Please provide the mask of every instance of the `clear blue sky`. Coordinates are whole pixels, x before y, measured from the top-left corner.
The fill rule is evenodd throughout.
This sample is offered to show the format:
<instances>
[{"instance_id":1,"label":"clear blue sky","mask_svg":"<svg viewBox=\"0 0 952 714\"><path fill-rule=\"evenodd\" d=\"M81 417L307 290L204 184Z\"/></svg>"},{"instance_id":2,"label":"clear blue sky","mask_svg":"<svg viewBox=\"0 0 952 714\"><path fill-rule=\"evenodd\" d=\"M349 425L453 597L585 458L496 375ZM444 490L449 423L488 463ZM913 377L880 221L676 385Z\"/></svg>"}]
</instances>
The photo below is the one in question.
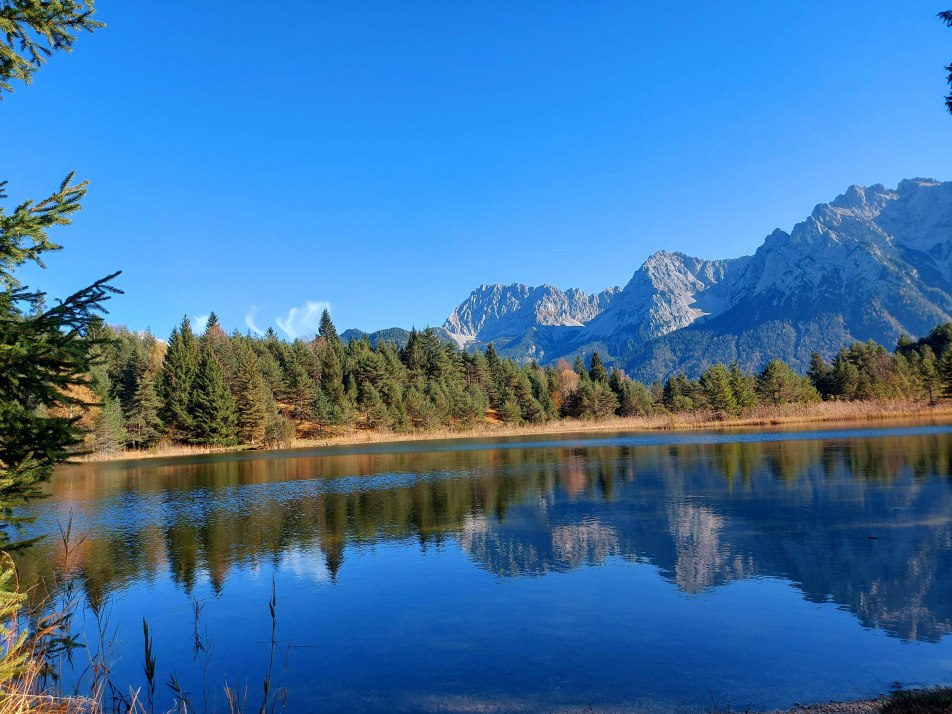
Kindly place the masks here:
<instances>
[{"instance_id":1,"label":"clear blue sky","mask_svg":"<svg viewBox=\"0 0 952 714\"><path fill-rule=\"evenodd\" d=\"M306 303L330 303L338 328L438 325L478 284L513 281L597 290L624 283L651 252L661 248L714 258L752 253L774 227L788 228L853 183L894 185L904 177L952 178L952 118L943 110L944 66L952 60L952 34L934 16L952 2L823 1L702 3L552 2L227 2L97 0L98 14L109 28L79 40L73 55L60 55L0 105L3 157L0 177L8 179L11 201L46 193L71 169L93 182L86 208L71 227L56 233L66 250L50 258L48 271L25 271L28 282L61 296L116 268L126 294L112 302L110 320L165 337L184 312L197 317L214 309L226 327L244 328L249 310L262 330L298 307L290 332L307 332Z\"/></svg>"}]
</instances>

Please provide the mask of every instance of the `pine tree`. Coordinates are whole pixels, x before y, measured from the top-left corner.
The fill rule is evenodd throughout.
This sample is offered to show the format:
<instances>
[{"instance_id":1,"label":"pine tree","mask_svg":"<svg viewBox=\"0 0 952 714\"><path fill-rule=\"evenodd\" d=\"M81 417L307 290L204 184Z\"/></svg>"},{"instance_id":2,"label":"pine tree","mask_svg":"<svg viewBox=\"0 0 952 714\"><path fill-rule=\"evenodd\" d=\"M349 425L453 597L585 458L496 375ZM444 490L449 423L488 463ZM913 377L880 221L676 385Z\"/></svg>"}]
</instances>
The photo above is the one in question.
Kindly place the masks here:
<instances>
[{"instance_id":1,"label":"pine tree","mask_svg":"<svg viewBox=\"0 0 952 714\"><path fill-rule=\"evenodd\" d=\"M936 359L934 352L928 345L923 345L919 352L917 353L918 359L915 360L914 365L916 376L924 391L928 396L930 405L934 405L936 401L936 388L941 385L942 380L940 377L940 364Z\"/></svg>"},{"instance_id":2,"label":"pine tree","mask_svg":"<svg viewBox=\"0 0 952 714\"><path fill-rule=\"evenodd\" d=\"M323 356L321 366L321 388L333 408L338 408L342 406L346 398L342 365L335 349L327 349Z\"/></svg>"},{"instance_id":3,"label":"pine tree","mask_svg":"<svg viewBox=\"0 0 952 714\"><path fill-rule=\"evenodd\" d=\"M807 373L807 375L814 387L824 399L830 396L830 367L819 353L813 351Z\"/></svg>"},{"instance_id":4,"label":"pine tree","mask_svg":"<svg viewBox=\"0 0 952 714\"><path fill-rule=\"evenodd\" d=\"M163 426L159 413L161 403L156 391L156 376L146 367L141 374L126 420L129 442L133 448L148 448L152 446L159 440Z\"/></svg>"},{"instance_id":5,"label":"pine tree","mask_svg":"<svg viewBox=\"0 0 952 714\"><path fill-rule=\"evenodd\" d=\"M121 451L125 446L127 439L124 422L120 405L115 400L106 399L101 405L91 436L92 441L91 446L96 453L103 454L112 454Z\"/></svg>"},{"instance_id":6,"label":"pine tree","mask_svg":"<svg viewBox=\"0 0 952 714\"><path fill-rule=\"evenodd\" d=\"M684 373L680 373L671 377L666 381L663 391L663 403L666 408L673 412L689 411L696 408L695 400L693 398L693 386Z\"/></svg>"},{"instance_id":7,"label":"pine tree","mask_svg":"<svg viewBox=\"0 0 952 714\"><path fill-rule=\"evenodd\" d=\"M947 349L943 354L938 364L938 372L942 387L942 396L948 398L952 398L952 349Z\"/></svg>"},{"instance_id":8,"label":"pine tree","mask_svg":"<svg viewBox=\"0 0 952 714\"><path fill-rule=\"evenodd\" d=\"M721 415L735 415L739 410L731 382L731 374L725 365L719 363L704 372L701 377L701 385L711 409Z\"/></svg>"},{"instance_id":9,"label":"pine tree","mask_svg":"<svg viewBox=\"0 0 952 714\"><path fill-rule=\"evenodd\" d=\"M730 383L733 394L739 410L750 408L757 404L757 397L755 389L756 381L753 376L744 372L735 360L729 367Z\"/></svg>"},{"instance_id":10,"label":"pine tree","mask_svg":"<svg viewBox=\"0 0 952 714\"><path fill-rule=\"evenodd\" d=\"M590 376L588 370L586 370L582 356L578 355L575 360L573 365L573 369L578 376L583 380L590 379Z\"/></svg>"},{"instance_id":11,"label":"pine tree","mask_svg":"<svg viewBox=\"0 0 952 714\"><path fill-rule=\"evenodd\" d=\"M199 364L199 353L198 344L192 332L189 318L185 315L179 327L173 330L163 362L160 381L160 395L163 404L160 415L171 437L179 441L189 441L193 435L193 420L191 410L193 399L193 391Z\"/></svg>"},{"instance_id":12,"label":"pine tree","mask_svg":"<svg viewBox=\"0 0 952 714\"><path fill-rule=\"evenodd\" d=\"M320 319L318 335L333 344L341 342L328 310L324 309Z\"/></svg>"},{"instance_id":13,"label":"pine tree","mask_svg":"<svg viewBox=\"0 0 952 714\"><path fill-rule=\"evenodd\" d=\"M54 50L70 52L79 32L90 32L106 26L92 17L94 10L92 0L59 0L53 3L46 0L19 0L13 3L4 2L2 6L1 25L6 40L0 44L0 93L13 91L12 81L21 81L29 85L34 73L45 63Z\"/></svg>"},{"instance_id":14,"label":"pine tree","mask_svg":"<svg viewBox=\"0 0 952 714\"><path fill-rule=\"evenodd\" d=\"M949 27L952 27L952 11L943 11L938 13L938 17ZM952 114L952 90L945 98L946 109ZM945 68L947 72L947 82L952 89L952 63Z\"/></svg>"},{"instance_id":15,"label":"pine tree","mask_svg":"<svg viewBox=\"0 0 952 714\"><path fill-rule=\"evenodd\" d=\"M287 390L287 398L293 408L295 418L304 419L309 416L310 406L314 399L314 395L317 390L307 371L300 363L295 361L290 364L286 374Z\"/></svg>"},{"instance_id":16,"label":"pine tree","mask_svg":"<svg viewBox=\"0 0 952 714\"><path fill-rule=\"evenodd\" d=\"M104 278L49 307L41 292L26 289L13 273L29 261L42 266L44 253L61 248L49 238L49 228L70 224L70 215L79 210L89 184L75 181L71 172L52 195L39 201L25 200L8 214L0 207L0 354L0 509L5 523L16 522L10 510L39 495L39 485L48 478L56 464L63 462L83 442L78 418L53 415L87 405L76 395L89 386L89 372L101 344L98 339L84 339L97 314L104 311L103 304L116 290L110 283L119 273ZM64 0L54 3L37 0L3 2L3 20L0 35L0 93L13 91L13 81L28 82L54 51L70 51L79 32L103 27L93 16L90 2ZM0 180L0 200L7 198L4 181ZM39 141L24 134L22 140ZM0 541L7 541L7 533L1 533Z\"/></svg>"},{"instance_id":17,"label":"pine tree","mask_svg":"<svg viewBox=\"0 0 952 714\"><path fill-rule=\"evenodd\" d=\"M798 401L802 393L802 387L801 378L787 365L781 359L774 359L769 362L758 377L757 384L757 391L763 401L769 404L778 405Z\"/></svg>"},{"instance_id":18,"label":"pine tree","mask_svg":"<svg viewBox=\"0 0 952 714\"><path fill-rule=\"evenodd\" d=\"M381 396L372 383L368 382L361 386L362 393L361 396L361 406L364 411L368 427L377 430L381 430L389 428L391 420L389 411Z\"/></svg>"},{"instance_id":19,"label":"pine tree","mask_svg":"<svg viewBox=\"0 0 952 714\"><path fill-rule=\"evenodd\" d=\"M238 416L234 399L215 356L209 352L202 356L192 391L191 413L192 425L192 440L196 443L220 446L234 445L237 441Z\"/></svg>"},{"instance_id":20,"label":"pine tree","mask_svg":"<svg viewBox=\"0 0 952 714\"><path fill-rule=\"evenodd\" d=\"M234 390L236 388L235 373L237 369L237 359L233 342L223 330L216 314L213 310L210 315L204 331L199 341L199 352L202 354L209 351L213 353L216 359L225 379Z\"/></svg>"},{"instance_id":21,"label":"pine tree","mask_svg":"<svg viewBox=\"0 0 952 714\"><path fill-rule=\"evenodd\" d=\"M240 345L236 351L237 362L235 375L236 389L234 394L237 413L237 436L242 443L257 444L264 442L272 398L259 368L257 356L250 346Z\"/></svg>"},{"instance_id":22,"label":"pine tree","mask_svg":"<svg viewBox=\"0 0 952 714\"><path fill-rule=\"evenodd\" d=\"M589 376L592 381L607 385L608 379L608 375L598 352L596 350L592 355L590 365Z\"/></svg>"},{"instance_id":23,"label":"pine tree","mask_svg":"<svg viewBox=\"0 0 952 714\"><path fill-rule=\"evenodd\" d=\"M620 382L620 390L616 393L619 403L617 414L624 417L646 416L652 413L652 404L649 392L643 383L630 380L626 378Z\"/></svg>"}]
</instances>

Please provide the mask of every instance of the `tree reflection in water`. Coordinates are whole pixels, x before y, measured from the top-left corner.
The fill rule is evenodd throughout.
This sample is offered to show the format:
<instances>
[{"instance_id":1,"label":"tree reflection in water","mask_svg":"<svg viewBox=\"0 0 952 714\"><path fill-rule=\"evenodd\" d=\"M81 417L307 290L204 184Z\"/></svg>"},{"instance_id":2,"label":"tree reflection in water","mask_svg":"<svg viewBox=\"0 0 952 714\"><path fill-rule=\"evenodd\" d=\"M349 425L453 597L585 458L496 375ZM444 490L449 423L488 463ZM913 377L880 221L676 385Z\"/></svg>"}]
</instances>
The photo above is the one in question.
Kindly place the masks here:
<instances>
[{"instance_id":1,"label":"tree reflection in water","mask_svg":"<svg viewBox=\"0 0 952 714\"><path fill-rule=\"evenodd\" d=\"M98 602L134 580L170 577L187 593L203 575L221 592L234 572L266 560L303 568L301 553L321 552L330 581L346 573L347 551L379 543L418 541L422 548L455 540L477 566L505 578L544 575L618 558L651 563L687 594L698 593L740 578L771 576L792 581L808 601L832 600L851 611L862 624L908 640L936 641L952 628L952 568L947 567L952 549L952 484L948 478L952 437L932 434L888 438L685 443L636 446L600 439L587 449L583 443L425 450L433 445L367 453L288 453L159 460L70 467L59 472L49 487L52 498L35 506L36 528L49 530L72 511L76 527L90 533L77 554L90 601ZM50 538L20 557L20 569L30 578L51 571L60 555Z\"/></svg>"}]
</instances>

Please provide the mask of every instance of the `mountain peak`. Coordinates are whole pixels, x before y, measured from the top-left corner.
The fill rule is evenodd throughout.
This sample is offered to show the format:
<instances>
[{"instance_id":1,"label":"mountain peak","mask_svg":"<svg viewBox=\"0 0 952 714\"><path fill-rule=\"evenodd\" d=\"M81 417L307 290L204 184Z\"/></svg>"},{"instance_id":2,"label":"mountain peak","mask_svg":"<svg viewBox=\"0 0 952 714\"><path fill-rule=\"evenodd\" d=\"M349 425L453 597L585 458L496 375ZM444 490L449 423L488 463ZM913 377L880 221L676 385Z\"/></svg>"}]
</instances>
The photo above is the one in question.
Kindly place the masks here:
<instances>
[{"instance_id":1,"label":"mountain peak","mask_svg":"<svg viewBox=\"0 0 952 714\"><path fill-rule=\"evenodd\" d=\"M725 260L707 260L671 250L658 250L647 257L626 286L591 295L577 289L562 290L550 285L483 285L456 308L443 327L461 344L492 342L509 357L550 361L598 350L603 358L649 380L682 370L694 375L715 361L739 361L745 368L754 369L776 356L803 368L813 349L828 356L854 339L873 339L890 346L901 333L922 334L952 316L952 183L916 177L901 181L895 190L880 184L851 186L830 202L817 205L810 216L787 232L778 229L769 234L754 255Z\"/></svg>"}]
</instances>

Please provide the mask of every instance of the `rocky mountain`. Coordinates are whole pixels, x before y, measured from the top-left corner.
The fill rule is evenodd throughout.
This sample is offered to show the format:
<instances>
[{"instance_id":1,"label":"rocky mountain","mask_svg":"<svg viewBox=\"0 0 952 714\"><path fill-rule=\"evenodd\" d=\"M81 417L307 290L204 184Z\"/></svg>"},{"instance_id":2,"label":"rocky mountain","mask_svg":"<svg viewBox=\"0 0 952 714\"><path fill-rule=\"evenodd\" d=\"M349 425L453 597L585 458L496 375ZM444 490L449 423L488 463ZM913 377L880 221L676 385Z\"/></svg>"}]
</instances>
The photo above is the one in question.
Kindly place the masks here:
<instances>
[{"instance_id":1,"label":"rocky mountain","mask_svg":"<svg viewBox=\"0 0 952 714\"><path fill-rule=\"evenodd\" d=\"M516 283L509 285L482 285L457 307L442 326L461 346L521 335L538 326L553 327L581 327L602 313L622 288L614 287L597 294L590 295L578 289L562 290L549 284L536 287Z\"/></svg>"},{"instance_id":2,"label":"rocky mountain","mask_svg":"<svg viewBox=\"0 0 952 714\"><path fill-rule=\"evenodd\" d=\"M891 347L901 334L920 335L952 316L952 182L914 179L900 182L897 188L853 186L832 202L818 205L809 217L787 233L779 229L770 234L753 255L724 260L707 260L661 250L649 257L623 289L613 288L596 295L551 287L483 285L452 312L443 329L460 344L476 349L491 341L502 354L547 362L599 350L608 361L624 367L630 374L649 381L682 370L693 376L714 362L738 360L747 369L756 369L775 356L804 369L813 350L829 356L851 341L872 339Z\"/></svg>"}]
</instances>

